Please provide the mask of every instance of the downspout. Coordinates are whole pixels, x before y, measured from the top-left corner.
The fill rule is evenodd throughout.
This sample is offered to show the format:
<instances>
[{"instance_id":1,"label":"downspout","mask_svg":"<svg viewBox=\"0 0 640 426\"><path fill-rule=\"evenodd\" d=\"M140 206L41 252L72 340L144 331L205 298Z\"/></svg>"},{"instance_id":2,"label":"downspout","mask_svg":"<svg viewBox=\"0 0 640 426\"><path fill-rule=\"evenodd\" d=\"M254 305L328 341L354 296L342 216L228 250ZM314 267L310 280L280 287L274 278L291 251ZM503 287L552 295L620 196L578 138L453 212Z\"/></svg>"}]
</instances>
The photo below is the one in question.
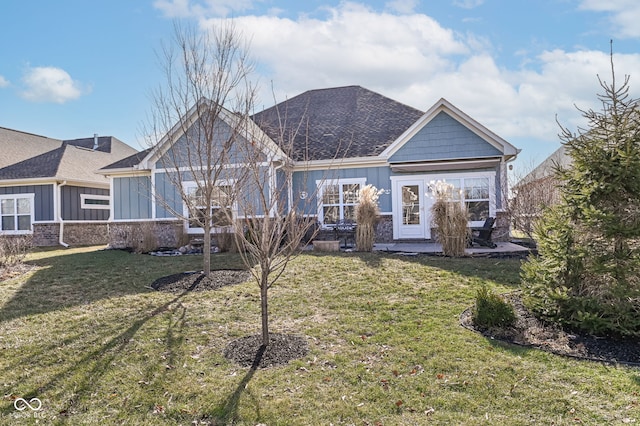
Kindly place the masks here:
<instances>
[{"instance_id":1,"label":"downspout","mask_svg":"<svg viewBox=\"0 0 640 426\"><path fill-rule=\"evenodd\" d=\"M68 249L69 245L64 242L64 222L62 216L62 187L68 184L65 179L61 184L58 185L58 192L59 190L58 197L58 215L60 224L59 237L59 244Z\"/></svg>"}]
</instances>

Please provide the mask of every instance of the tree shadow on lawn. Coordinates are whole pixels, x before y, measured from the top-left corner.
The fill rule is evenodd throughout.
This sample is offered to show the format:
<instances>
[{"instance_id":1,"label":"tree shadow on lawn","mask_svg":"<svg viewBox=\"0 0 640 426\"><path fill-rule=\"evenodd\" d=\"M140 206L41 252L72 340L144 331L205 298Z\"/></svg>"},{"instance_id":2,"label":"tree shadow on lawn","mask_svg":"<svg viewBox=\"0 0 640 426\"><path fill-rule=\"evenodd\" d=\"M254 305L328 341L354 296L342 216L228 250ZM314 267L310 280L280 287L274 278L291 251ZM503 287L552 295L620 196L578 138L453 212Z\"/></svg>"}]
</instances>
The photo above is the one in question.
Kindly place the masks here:
<instances>
[{"instance_id":1,"label":"tree shadow on lawn","mask_svg":"<svg viewBox=\"0 0 640 426\"><path fill-rule=\"evenodd\" d=\"M144 313L127 328L96 349L87 353L78 361L71 366L51 376L43 384L40 380L37 385L19 396L28 400L32 398L42 398L45 393L52 391L59 400L55 402L58 407L63 406L57 413L45 413L64 417L73 415L75 407L79 406L81 402L92 399L92 389L99 385L99 379L113 369L113 365L119 355L130 343L142 326L159 315L169 312L178 319L172 320L166 332L166 351L169 355L164 358L158 357L158 361L154 364L151 359L146 365L148 371L154 371L154 365L161 364L172 365L175 357L175 351L183 344L182 332L185 323L186 309L179 301L191 290L187 290L165 303L148 312ZM0 412L9 413L14 413L13 402L2 408ZM163 377L155 377L154 381L164 381ZM47 400L43 400L43 405L47 410ZM69 381L73 383L70 389ZM18 364L15 368L22 367ZM51 400L50 396L46 397Z\"/></svg>"},{"instance_id":2,"label":"tree shadow on lawn","mask_svg":"<svg viewBox=\"0 0 640 426\"><path fill-rule=\"evenodd\" d=\"M35 314L46 313L70 307L90 304L96 301L154 291L150 287L154 279L174 273L201 268L202 256L186 256L171 258L132 254L116 250L97 250L97 251L66 254L29 261L27 263L38 268L32 275L26 278L18 290L3 304L0 310L0 323Z\"/></svg>"},{"instance_id":3,"label":"tree shadow on lawn","mask_svg":"<svg viewBox=\"0 0 640 426\"><path fill-rule=\"evenodd\" d=\"M261 345L258 350L251 366L247 373L239 383L234 392L218 407L213 410L211 416L205 415L201 420L211 420L212 418L217 421L213 424L218 424L219 420L223 424L235 424L238 420L238 413L239 403L243 393L247 390L248 383L249 383L260 366L266 347ZM260 418L260 409L256 398L253 399L256 404L256 418Z\"/></svg>"}]
</instances>

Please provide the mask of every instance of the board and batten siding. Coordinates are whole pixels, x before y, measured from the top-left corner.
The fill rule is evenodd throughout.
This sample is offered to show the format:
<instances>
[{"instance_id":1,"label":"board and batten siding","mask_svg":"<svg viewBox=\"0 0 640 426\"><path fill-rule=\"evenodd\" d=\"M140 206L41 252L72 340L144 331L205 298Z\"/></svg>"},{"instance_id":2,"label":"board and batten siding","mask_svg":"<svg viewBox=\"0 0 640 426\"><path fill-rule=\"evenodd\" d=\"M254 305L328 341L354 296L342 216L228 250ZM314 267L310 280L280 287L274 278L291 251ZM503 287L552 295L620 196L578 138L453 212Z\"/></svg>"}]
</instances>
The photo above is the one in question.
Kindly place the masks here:
<instances>
[{"instance_id":1,"label":"board and batten siding","mask_svg":"<svg viewBox=\"0 0 640 426\"><path fill-rule=\"evenodd\" d=\"M115 177L113 180L113 191L112 198L114 214L113 220L124 220L147 219L151 219L151 179L147 176L135 176L131 177Z\"/></svg>"},{"instance_id":2,"label":"board and batten siding","mask_svg":"<svg viewBox=\"0 0 640 426\"><path fill-rule=\"evenodd\" d=\"M460 123L445 112L440 112L390 157L389 162L394 163L458 159L491 157L502 156L502 152Z\"/></svg>"},{"instance_id":3,"label":"board and batten siding","mask_svg":"<svg viewBox=\"0 0 640 426\"><path fill-rule=\"evenodd\" d=\"M47 221L54 221L54 203L53 184L46 184L44 185L32 185L18 186L0 187L0 195L19 194L34 194L34 222Z\"/></svg>"},{"instance_id":4,"label":"board and batten siding","mask_svg":"<svg viewBox=\"0 0 640 426\"><path fill-rule=\"evenodd\" d=\"M182 214L183 209L183 205L180 193L174 185L172 184L171 179L166 173L155 173L156 209L156 218L160 219L173 218L172 211Z\"/></svg>"},{"instance_id":5,"label":"board and batten siding","mask_svg":"<svg viewBox=\"0 0 640 426\"><path fill-rule=\"evenodd\" d=\"M82 221L89 220L109 220L109 209L86 209L81 207L81 194L94 195L98 195L109 196L109 190L105 189L65 185L61 187L61 196L62 220L78 220Z\"/></svg>"}]
</instances>

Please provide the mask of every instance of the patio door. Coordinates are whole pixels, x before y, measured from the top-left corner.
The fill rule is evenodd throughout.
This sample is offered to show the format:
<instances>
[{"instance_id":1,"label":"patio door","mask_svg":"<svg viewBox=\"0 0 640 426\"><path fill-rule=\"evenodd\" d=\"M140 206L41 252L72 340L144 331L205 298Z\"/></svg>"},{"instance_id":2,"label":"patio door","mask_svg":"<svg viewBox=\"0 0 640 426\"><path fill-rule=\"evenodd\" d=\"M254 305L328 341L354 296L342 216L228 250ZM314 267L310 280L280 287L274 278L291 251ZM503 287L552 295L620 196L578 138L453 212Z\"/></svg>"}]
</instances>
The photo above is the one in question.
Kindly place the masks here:
<instances>
[{"instance_id":1,"label":"patio door","mask_svg":"<svg viewBox=\"0 0 640 426\"><path fill-rule=\"evenodd\" d=\"M430 238L430 227L427 220L424 180L406 180L402 179L395 182L394 222L396 223L395 231L397 231L394 238L399 239L426 239Z\"/></svg>"}]
</instances>

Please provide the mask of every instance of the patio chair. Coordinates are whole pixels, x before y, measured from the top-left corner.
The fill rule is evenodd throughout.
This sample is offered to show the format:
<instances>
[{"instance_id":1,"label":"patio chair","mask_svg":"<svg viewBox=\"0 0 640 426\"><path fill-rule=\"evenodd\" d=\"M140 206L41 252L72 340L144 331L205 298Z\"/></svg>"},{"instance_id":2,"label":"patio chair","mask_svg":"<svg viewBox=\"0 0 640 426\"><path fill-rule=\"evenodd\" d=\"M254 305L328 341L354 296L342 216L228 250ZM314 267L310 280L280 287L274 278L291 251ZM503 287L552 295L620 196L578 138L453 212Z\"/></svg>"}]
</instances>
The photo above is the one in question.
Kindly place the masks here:
<instances>
[{"instance_id":1,"label":"patio chair","mask_svg":"<svg viewBox=\"0 0 640 426\"><path fill-rule=\"evenodd\" d=\"M348 241L350 238L353 242L354 247L355 245L355 237L356 229L357 225L355 221L351 219L342 219L337 221L334 228L335 239L340 240L344 237L344 248L347 248Z\"/></svg>"},{"instance_id":2,"label":"patio chair","mask_svg":"<svg viewBox=\"0 0 640 426\"><path fill-rule=\"evenodd\" d=\"M492 241L492 235L493 229L495 222L495 218L491 217L488 217L482 227L470 227L470 240L469 247L473 246L474 243L483 246L488 247L493 249L498 246Z\"/></svg>"}]
</instances>

